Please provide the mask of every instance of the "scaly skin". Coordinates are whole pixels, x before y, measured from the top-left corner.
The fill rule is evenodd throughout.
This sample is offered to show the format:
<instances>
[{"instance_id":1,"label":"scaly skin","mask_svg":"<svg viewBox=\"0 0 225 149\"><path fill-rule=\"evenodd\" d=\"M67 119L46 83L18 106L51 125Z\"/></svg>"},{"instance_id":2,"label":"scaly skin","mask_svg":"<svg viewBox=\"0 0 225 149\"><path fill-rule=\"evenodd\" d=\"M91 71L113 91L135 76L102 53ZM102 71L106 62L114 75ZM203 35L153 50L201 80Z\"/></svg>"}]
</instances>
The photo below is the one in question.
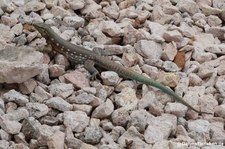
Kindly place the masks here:
<instances>
[{"instance_id":1,"label":"scaly skin","mask_svg":"<svg viewBox=\"0 0 225 149\"><path fill-rule=\"evenodd\" d=\"M142 83L153 86L161 90L171 96L175 98L175 100L181 103L196 112L201 114L202 113L206 113L197 110L194 108L180 97L173 91L169 88L156 81L150 79L130 69L126 68L121 65L114 62L98 54L79 46L72 44L69 42L63 39L54 32L49 25L42 23L33 23L33 25L41 34L46 40L48 44L52 45L53 49L54 50L62 54L68 58L70 60L79 63L84 64L85 68L95 76L99 72L94 67L94 65L96 65L107 70L113 71L117 72L120 76L141 82Z\"/></svg>"}]
</instances>

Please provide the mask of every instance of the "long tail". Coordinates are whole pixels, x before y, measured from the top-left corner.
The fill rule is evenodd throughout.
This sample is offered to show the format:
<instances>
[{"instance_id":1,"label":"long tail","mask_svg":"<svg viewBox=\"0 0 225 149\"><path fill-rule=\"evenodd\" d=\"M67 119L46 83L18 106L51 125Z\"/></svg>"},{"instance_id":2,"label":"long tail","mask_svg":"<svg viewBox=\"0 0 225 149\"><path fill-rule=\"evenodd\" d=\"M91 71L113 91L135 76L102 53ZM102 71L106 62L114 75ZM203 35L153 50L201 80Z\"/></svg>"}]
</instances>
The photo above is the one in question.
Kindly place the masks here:
<instances>
[{"instance_id":1,"label":"long tail","mask_svg":"<svg viewBox=\"0 0 225 149\"><path fill-rule=\"evenodd\" d=\"M142 75L140 75L132 77L132 79L148 85L150 85L159 89L171 96L175 98L175 100L181 103L194 111L200 114L205 113L210 114L206 112L202 112L198 110L197 110L194 108L189 104L185 101L184 100L184 99L178 96L174 91L158 82L157 82L146 77Z\"/></svg>"}]
</instances>

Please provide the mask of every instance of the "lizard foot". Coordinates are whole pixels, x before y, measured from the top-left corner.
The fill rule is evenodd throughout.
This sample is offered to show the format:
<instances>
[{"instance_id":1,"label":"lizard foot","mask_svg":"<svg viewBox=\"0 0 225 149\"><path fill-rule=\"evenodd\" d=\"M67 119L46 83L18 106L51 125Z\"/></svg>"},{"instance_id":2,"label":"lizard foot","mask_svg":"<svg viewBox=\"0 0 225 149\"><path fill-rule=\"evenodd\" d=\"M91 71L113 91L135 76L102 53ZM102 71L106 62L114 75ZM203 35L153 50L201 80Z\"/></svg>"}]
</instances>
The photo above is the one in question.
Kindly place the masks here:
<instances>
[{"instance_id":1,"label":"lizard foot","mask_svg":"<svg viewBox=\"0 0 225 149\"><path fill-rule=\"evenodd\" d=\"M100 76L99 72L94 72L91 76L90 80L93 81L98 79L96 78L100 78Z\"/></svg>"}]
</instances>

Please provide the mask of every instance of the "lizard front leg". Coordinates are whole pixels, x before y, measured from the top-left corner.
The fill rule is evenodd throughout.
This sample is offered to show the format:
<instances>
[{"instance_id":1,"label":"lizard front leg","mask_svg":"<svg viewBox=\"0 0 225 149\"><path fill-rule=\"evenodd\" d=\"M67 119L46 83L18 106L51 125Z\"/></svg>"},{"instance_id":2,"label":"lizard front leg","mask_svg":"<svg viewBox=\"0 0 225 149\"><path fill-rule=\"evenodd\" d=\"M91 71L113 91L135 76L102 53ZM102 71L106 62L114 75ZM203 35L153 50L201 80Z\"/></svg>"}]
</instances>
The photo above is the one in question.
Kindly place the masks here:
<instances>
[{"instance_id":1,"label":"lizard front leg","mask_svg":"<svg viewBox=\"0 0 225 149\"><path fill-rule=\"evenodd\" d=\"M84 68L88 70L91 74L91 80L94 80L95 79L96 81L97 77L98 75L99 77L99 71L94 67L95 63L95 62L91 60L88 60L84 62Z\"/></svg>"}]
</instances>

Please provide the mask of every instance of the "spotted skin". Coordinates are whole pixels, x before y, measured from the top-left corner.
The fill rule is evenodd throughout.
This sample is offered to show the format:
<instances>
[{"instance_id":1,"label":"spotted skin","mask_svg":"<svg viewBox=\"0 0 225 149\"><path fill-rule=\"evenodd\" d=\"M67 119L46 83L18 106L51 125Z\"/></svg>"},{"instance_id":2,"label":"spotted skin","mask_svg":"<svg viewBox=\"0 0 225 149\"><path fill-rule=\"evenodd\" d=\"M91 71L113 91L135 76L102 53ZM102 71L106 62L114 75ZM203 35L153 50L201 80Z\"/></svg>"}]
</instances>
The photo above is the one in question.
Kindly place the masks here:
<instances>
[{"instance_id":1,"label":"spotted skin","mask_svg":"<svg viewBox=\"0 0 225 149\"><path fill-rule=\"evenodd\" d=\"M80 64L84 64L84 67L94 75L94 78L98 73L97 69L93 66L98 66L107 70L109 70L117 72L120 76L141 82L145 84L153 86L161 90L166 93L175 98L175 100L181 103L196 112L201 114L207 112L202 112L194 108L180 97L173 91L169 88L156 81L150 79L134 71L112 61L107 58L100 55L99 54L86 49L80 46L75 45L63 39L54 32L49 25L42 23L33 23L33 26L40 32L42 36L46 39L47 43L52 45L53 49L67 57L69 60Z\"/></svg>"}]
</instances>

